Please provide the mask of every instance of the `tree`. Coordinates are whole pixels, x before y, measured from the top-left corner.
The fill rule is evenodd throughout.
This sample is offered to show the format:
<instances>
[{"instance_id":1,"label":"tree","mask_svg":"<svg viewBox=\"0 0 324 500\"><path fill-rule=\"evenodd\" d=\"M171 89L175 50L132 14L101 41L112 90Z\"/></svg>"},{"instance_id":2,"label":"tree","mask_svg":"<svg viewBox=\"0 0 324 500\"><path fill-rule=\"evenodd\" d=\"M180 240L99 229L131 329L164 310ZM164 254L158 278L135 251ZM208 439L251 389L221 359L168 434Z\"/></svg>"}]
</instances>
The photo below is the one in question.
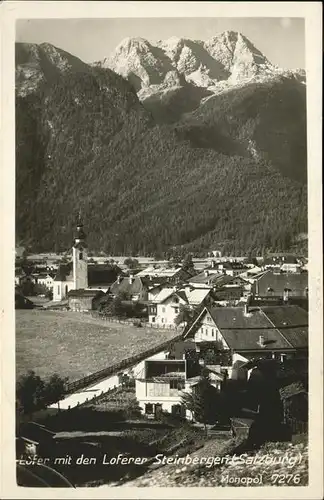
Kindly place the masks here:
<instances>
[{"instance_id":1,"label":"tree","mask_svg":"<svg viewBox=\"0 0 324 500\"><path fill-rule=\"evenodd\" d=\"M63 398L66 393L66 388L68 380L68 377L63 378L59 376L59 375L55 373L49 379L45 384L44 391L44 399L46 406L58 402L58 409L60 409L59 405L59 401Z\"/></svg>"},{"instance_id":2,"label":"tree","mask_svg":"<svg viewBox=\"0 0 324 500\"><path fill-rule=\"evenodd\" d=\"M186 271L194 269L194 265L193 263L192 256L191 254L187 254L184 258L182 262L182 269Z\"/></svg>"},{"instance_id":3,"label":"tree","mask_svg":"<svg viewBox=\"0 0 324 500\"><path fill-rule=\"evenodd\" d=\"M207 434L207 423L215 423L217 416L217 405L219 398L219 393L215 387L211 383L209 374L207 370L203 370L197 385L193 386L191 393L185 393L182 397L182 402L187 410L191 411L194 418L197 421L204 424L205 433Z\"/></svg>"},{"instance_id":4,"label":"tree","mask_svg":"<svg viewBox=\"0 0 324 500\"><path fill-rule=\"evenodd\" d=\"M107 314L111 316L120 317L124 315L124 309L121 298L117 296L114 299L107 304L103 311L103 313Z\"/></svg>"},{"instance_id":5,"label":"tree","mask_svg":"<svg viewBox=\"0 0 324 500\"><path fill-rule=\"evenodd\" d=\"M139 263L139 261L137 259L133 258L127 258L126 260L125 258L124 264L130 269L136 269L138 267Z\"/></svg>"},{"instance_id":6,"label":"tree","mask_svg":"<svg viewBox=\"0 0 324 500\"><path fill-rule=\"evenodd\" d=\"M32 416L33 412L38 409L41 409L45 407L44 397L44 393L45 385L43 380L33 371L29 371L27 374L20 377L17 382L16 393L17 400L24 414Z\"/></svg>"},{"instance_id":7,"label":"tree","mask_svg":"<svg viewBox=\"0 0 324 500\"><path fill-rule=\"evenodd\" d=\"M195 309L193 309L189 306L180 304L179 310L178 314L174 320L174 322L177 326L181 324L181 323L185 323L187 324L192 321L195 315Z\"/></svg>"}]
</instances>

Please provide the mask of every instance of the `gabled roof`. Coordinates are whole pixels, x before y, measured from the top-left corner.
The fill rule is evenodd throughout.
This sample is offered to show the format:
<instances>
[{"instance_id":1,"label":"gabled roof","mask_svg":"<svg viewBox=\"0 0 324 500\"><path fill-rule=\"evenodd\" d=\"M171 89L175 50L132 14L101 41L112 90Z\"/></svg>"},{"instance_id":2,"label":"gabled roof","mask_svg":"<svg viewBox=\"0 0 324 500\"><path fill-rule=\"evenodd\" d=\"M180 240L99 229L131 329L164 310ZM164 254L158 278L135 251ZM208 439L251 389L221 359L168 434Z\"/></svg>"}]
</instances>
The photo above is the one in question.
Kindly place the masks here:
<instances>
[{"instance_id":1,"label":"gabled roof","mask_svg":"<svg viewBox=\"0 0 324 500\"><path fill-rule=\"evenodd\" d=\"M120 280L119 284L117 279L110 287L110 291L113 295L117 295L119 293L126 293L130 295L136 295L142 292L145 287L141 279L137 275L133 277L132 282L130 282L130 278L129 277L125 277Z\"/></svg>"},{"instance_id":2,"label":"gabled roof","mask_svg":"<svg viewBox=\"0 0 324 500\"><path fill-rule=\"evenodd\" d=\"M265 287L273 289L275 291L282 291L286 288L295 291L299 290L304 291L308 285L308 272L294 273L275 273L270 270L261 275L257 280L258 281L259 293L265 290Z\"/></svg>"},{"instance_id":3,"label":"gabled roof","mask_svg":"<svg viewBox=\"0 0 324 500\"><path fill-rule=\"evenodd\" d=\"M184 288L186 299L188 303L193 305L202 303L205 298L209 295L210 291L209 289L204 288L200 289L198 288L190 289Z\"/></svg>"},{"instance_id":4,"label":"gabled roof","mask_svg":"<svg viewBox=\"0 0 324 500\"><path fill-rule=\"evenodd\" d=\"M272 307L251 307L248 315L245 315L244 308L238 307L205 307L185 335L185 338L195 333L199 327L199 322L202 316L209 313L224 339L230 349L237 351L246 350L264 350L308 348L308 338L307 313L297 306L274 306ZM259 345L260 336L262 336L264 341L264 348Z\"/></svg>"},{"instance_id":5,"label":"gabled roof","mask_svg":"<svg viewBox=\"0 0 324 500\"><path fill-rule=\"evenodd\" d=\"M170 297L177 292L175 290L173 287L169 287L167 288L163 288L157 295L152 302L155 303L163 303L166 299Z\"/></svg>"}]
</instances>

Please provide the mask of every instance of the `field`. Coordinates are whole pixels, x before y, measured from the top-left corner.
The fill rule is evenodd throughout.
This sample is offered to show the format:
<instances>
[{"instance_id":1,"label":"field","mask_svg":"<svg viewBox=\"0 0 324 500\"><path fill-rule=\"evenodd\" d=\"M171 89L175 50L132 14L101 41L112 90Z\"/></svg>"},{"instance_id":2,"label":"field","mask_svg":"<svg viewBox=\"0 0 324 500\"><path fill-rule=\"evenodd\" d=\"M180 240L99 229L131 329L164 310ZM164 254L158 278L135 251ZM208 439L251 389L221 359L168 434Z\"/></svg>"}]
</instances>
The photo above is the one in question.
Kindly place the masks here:
<instances>
[{"instance_id":1,"label":"field","mask_svg":"<svg viewBox=\"0 0 324 500\"><path fill-rule=\"evenodd\" d=\"M171 330L159 330L142 327L138 328L122 324L109 323L76 313L55 311L36 310L16 310L16 368L17 376L24 374L28 370L33 370L42 377L46 377L56 372L63 376L68 376L70 381L81 378L131 356L139 353L175 337L177 334Z\"/></svg>"}]
</instances>

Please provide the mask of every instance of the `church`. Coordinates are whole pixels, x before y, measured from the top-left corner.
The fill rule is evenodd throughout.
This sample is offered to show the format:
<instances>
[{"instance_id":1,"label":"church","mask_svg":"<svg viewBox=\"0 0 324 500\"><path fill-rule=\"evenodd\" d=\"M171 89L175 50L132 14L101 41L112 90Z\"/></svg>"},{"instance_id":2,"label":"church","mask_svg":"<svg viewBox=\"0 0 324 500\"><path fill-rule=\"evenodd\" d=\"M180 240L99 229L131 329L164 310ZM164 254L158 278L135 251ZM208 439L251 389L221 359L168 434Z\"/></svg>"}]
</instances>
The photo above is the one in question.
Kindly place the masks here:
<instances>
[{"instance_id":1,"label":"church","mask_svg":"<svg viewBox=\"0 0 324 500\"><path fill-rule=\"evenodd\" d=\"M55 277L53 285L53 302L59 302L72 296L75 291L78 296L83 295L89 297L93 295L95 296L97 292L106 293L109 289L111 284L115 282L120 271L117 267L114 268L109 265L104 265L88 264L88 254L86 236L81 219L79 215L76 228L76 232L72 249L72 262L60 265Z\"/></svg>"}]
</instances>

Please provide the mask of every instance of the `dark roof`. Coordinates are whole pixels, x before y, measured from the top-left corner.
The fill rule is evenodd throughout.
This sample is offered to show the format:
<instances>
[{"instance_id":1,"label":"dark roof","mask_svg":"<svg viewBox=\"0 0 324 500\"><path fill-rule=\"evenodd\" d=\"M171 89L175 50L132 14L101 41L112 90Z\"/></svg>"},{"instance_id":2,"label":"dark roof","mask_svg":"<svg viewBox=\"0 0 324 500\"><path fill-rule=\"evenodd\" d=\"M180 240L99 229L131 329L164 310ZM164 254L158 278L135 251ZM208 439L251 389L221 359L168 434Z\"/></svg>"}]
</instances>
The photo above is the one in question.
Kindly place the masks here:
<instances>
[{"instance_id":1,"label":"dark roof","mask_svg":"<svg viewBox=\"0 0 324 500\"><path fill-rule=\"evenodd\" d=\"M265 306L261 308L272 324L276 327L293 347L302 348L308 346L308 313L303 309L295 305L288 306L279 307L273 306Z\"/></svg>"},{"instance_id":2,"label":"dark roof","mask_svg":"<svg viewBox=\"0 0 324 500\"><path fill-rule=\"evenodd\" d=\"M91 290L80 289L76 290L70 290L68 293L68 297L97 297L105 295L103 294L105 293L101 290Z\"/></svg>"},{"instance_id":3,"label":"dark roof","mask_svg":"<svg viewBox=\"0 0 324 500\"><path fill-rule=\"evenodd\" d=\"M305 290L308 286L308 272L294 273L273 273L272 271L268 271L261 276L257 281L258 295L266 295L268 287L272 289L274 293L283 294L284 289L288 289L294 292L298 291L301 295L305 295Z\"/></svg>"},{"instance_id":4,"label":"dark roof","mask_svg":"<svg viewBox=\"0 0 324 500\"><path fill-rule=\"evenodd\" d=\"M68 276L69 278L73 270L73 264L74 263L70 262L66 264L60 264L55 276L54 281L66 281L67 279Z\"/></svg>"},{"instance_id":5,"label":"dark roof","mask_svg":"<svg viewBox=\"0 0 324 500\"><path fill-rule=\"evenodd\" d=\"M160 287L164 284L167 284L168 282L167 278L163 277L157 277L151 276L153 277L147 276L143 276L145 277L140 277L141 281L142 281L143 285L151 289L152 290L156 288Z\"/></svg>"},{"instance_id":6,"label":"dark roof","mask_svg":"<svg viewBox=\"0 0 324 500\"><path fill-rule=\"evenodd\" d=\"M210 313L227 344L231 349L240 350L259 350L257 349L268 350L284 348L288 349L291 347L287 341L269 322L267 318L259 308L251 308L251 316L244 316L244 309L235 307L227 308L216 308L214 307L209 309ZM261 335L264 337L265 347L261 348L258 344Z\"/></svg>"},{"instance_id":7,"label":"dark roof","mask_svg":"<svg viewBox=\"0 0 324 500\"><path fill-rule=\"evenodd\" d=\"M237 351L244 350L263 350L306 348L308 347L308 328L307 313L297 306L250 307L248 316L244 314L244 308L238 307L226 307L222 308L213 306L215 307L206 307L201 314L203 314L204 310L209 312L227 344L232 349ZM259 341L261 335L264 340L264 347L259 346ZM187 336L192 329L194 332L194 324L188 329Z\"/></svg>"},{"instance_id":8,"label":"dark roof","mask_svg":"<svg viewBox=\"0 0 324 500\"><path fill-rule=\"evenodd\" d=\"M275 265L279 264L281 265L287 263L297 264L297 258L296 256L292 254L278 253L272 253L274 254L269 254L267 258L264 259L263 264L266 265L271 265L271 264Z\"/></svg>"},{"instance_id":9,"label":"dark roof","mask_svg":"<svg viewBox=\"0 0 324 500\"><path fill-rule=\"evenodd\" d=\"M88 264L88 285L90 286L106 284L109 285L115 282L116 278L121 272L120 268L107 265L103 265L97 264L99 265Z\"/></svg>"},{"instance_id":10,"label":"dark roof","mask_svg":"<svg viewBox=\"0 0 324 500\"><path fill-rule=\"evenodd\" d=\"M117 294L122 292L126 293L130 295L136 295L142 292L143 288L146 288L143 283L142 279L139 277L134 276L131 284L130 282L130 278L129 277L125 277L121 279L120 283L119 284L117 280L110 286L110 291L113 295L117 295Z\"/></svg>"}]
</instances>

